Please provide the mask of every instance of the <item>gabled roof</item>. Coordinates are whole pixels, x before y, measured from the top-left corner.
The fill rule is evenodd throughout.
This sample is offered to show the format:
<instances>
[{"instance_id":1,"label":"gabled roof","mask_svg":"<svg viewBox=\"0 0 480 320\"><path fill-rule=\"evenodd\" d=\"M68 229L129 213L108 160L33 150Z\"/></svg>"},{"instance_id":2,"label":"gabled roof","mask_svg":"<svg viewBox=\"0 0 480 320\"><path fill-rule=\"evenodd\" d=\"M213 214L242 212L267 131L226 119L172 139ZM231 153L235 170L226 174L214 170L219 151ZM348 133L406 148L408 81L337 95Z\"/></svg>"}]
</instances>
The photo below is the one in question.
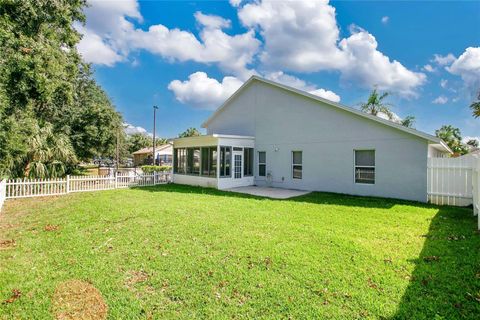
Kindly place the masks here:
<instances>
[{"instance_id":1,"label":"gabled roof","mask_svg":"<svg viewBox=\"0 0 480 320\"><path fill-rule=\"evenodd\" d=\"M146 154L154 152L152 147L146 147L132 153L133 155L142 154ZM156 152L161 151L167 149L167 148L173 146L170 144L163 144L165 145L157 146L156 145L156 149L155 147Z\"/></svg>"},{"instance_id":2,"label":"gabled roof","mask_svg":"<svg viewBox=\"0 0 480 320\"><path fill-rule=\"evenodd\" d=\"M224 110L226 106L248 86L255 81L263 83L288 91L313 100L324 103L359 116L391 127L424 139L431 143L440 145L446 150L451 153L452 153L451 149L446 145L444 141L437 137L411 128L406 127L391 121L383 119L379 117L371 115L361 111L329 100L289 86L265 79L255 75L253 75L216 110L201 126L205 129L213 119Z\"/></svg>"}]
</instances>

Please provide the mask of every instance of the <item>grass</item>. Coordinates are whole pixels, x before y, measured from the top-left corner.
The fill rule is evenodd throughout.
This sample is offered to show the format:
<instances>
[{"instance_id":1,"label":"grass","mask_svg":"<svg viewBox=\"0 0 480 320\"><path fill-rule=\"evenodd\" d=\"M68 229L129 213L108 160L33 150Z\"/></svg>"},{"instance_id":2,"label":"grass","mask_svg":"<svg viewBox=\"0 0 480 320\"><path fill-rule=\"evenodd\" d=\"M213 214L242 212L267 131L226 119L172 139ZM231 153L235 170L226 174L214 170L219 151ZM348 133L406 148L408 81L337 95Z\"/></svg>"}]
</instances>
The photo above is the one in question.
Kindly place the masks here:
<instances>
[{"instance_id":1,"label":"grass","mask_svg":"<svg viewBox=\"0 0 480 320\"><path fill-rule=\"evenodd\" d=\"M60 197L7 201L0 217L0 292L0 319L46 319L54 317L56 289L69 282L85 283L101 294L108 308L108 319L272 318L377 319L460 319L473 318L480 314L480 238L471 209L433 206L396 200L356 197L322 193L316 193L288 200L271 200L201 188L173 185L77 194Z\"/></svg>"}]
</instances>

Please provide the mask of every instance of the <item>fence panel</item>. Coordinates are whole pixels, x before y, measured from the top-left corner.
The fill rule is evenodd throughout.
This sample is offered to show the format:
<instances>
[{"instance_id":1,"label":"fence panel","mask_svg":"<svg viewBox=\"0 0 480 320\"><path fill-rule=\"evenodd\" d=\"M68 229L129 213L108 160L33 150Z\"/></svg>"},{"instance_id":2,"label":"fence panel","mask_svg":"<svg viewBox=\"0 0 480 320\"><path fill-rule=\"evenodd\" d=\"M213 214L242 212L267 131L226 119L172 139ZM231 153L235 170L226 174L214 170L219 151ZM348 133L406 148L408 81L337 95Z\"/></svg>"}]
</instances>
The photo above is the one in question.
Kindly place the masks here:
<instances>
[{"instance_id":1,"label":"fence panel","mask_svg":"<svg viewBox=\"0 0 480 320\"><path fill-rule=\"evenodd\" d=\"M61 195L74 192L96 191L139 186L152 186L172 182L172 175L169 171L164 173L156 173L137 175L131 175L127 173L119 174L112 176L67 176L66 178L44 179L19 179L0 181L0 209L5 199L45 196Z\"/></svg>"},{"instance_id":2,"label":"fence panel","mask_svg":"<svg viewBox=\"0 0 480 320\"><path fill-rule=\"evenodd\" d=\"M465 157L457 158L428 158L428 190L427 188L429 202L442 205L466 206L473 203L474 197L473 187L476 182L474 179L476 171L473 166L478 160L473 158Z\"/></svg>"}]
</instances>

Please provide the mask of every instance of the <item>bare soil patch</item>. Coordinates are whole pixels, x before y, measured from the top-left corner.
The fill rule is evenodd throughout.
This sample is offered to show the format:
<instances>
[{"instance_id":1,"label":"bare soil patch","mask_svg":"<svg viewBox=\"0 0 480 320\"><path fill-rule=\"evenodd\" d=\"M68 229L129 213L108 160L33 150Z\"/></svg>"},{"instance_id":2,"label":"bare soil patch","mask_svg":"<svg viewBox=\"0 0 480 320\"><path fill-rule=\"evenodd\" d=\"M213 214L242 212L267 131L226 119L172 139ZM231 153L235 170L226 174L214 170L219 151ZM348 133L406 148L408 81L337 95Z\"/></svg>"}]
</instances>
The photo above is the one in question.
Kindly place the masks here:
<instances>
[{"instance_id":1,"label":"bare soil patch","mask_svg":"<svg viewBox=\"0 0 480 320\"><path fill-rule=\"evenodd\" d=\"M106 319L108 311L108 307L103 298L100 291L91 284L85 281L77 280L69 280L57 286L53 299L53 314L55 318L59 320L73 319L77 319L88 320L86 319L97 320Z\"/></svg>"}]
</instances>

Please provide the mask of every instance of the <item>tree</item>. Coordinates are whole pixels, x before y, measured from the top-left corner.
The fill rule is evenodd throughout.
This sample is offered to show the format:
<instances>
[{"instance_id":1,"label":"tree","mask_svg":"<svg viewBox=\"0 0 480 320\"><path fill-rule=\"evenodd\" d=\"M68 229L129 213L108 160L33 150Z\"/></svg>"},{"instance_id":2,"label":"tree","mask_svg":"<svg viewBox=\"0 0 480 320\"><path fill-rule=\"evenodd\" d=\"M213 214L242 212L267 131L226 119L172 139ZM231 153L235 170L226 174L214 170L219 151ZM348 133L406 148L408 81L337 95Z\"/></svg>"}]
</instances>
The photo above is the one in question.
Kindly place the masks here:
<instances>
[{"instance_id":1,"label":"tree","mask_svg":"<svg viewBox=\"0 0 480 320\"><path fill-rule=\"evenodd\" d=\"M135 133L133 134L128 136L127 141L128 146L128 150L130 154L134 152L143 148L148 147L152 145L152 138L145 134L141 133Z\"/></svg>"},{"instance_id":2,"label":"tree","mask_svg":"<svg viewBox=\"0 0 480 320\"><path fill-rule=\"evenodd\" d=\"M68 149L73 148L76 159L86 160L95 155L113 154L118 129L121 124L121 118L103 90L93 80L87 64L83 63L75 48L81 37L72 24L84 21L83 7L87 4L85 0L54 1L46 0L30 1L11 0L0 2L0 84L0 176L14 177L45 172L53 172L52 163L61 163L64 168L75 162L72 157L64 158L61 152L53 152L61 144ZM38 164L37 158L48 159L42 169L36 170L29 169ZM45 149L32 150L32 148L46 148L52 151L49 156L45 157ZM41 143L32 143L33 138L39 141L48 140ZM46 134L50 138L38 136Z\"/></svg>"},{"instance_id":3,"label":"tree","mask_svg":"<svg viewBox=\"0 0 480 320\"><path fill-rule=\"evenodd\" d=\"M389 104L385 103L384 99L388 97L390 93L386 92L380 94L375 87L375 89L371 93L366 103L361 103L361 110L372 115L377 116L380 112L385 114L390 120L393 119L393 114L389 108Z\"/></svg>"},{"instance_id":4,"label":"tree","mask_svg":"<svg viewBox=\"0 0 480 320\"><path fill-rule=\"evenodd\" d=\"M480 117L480 90L479 90L477 98L477 100L473 102L472 103L470 106L471 109L474 117L476 118Z\"/></svg>"},{"instance_id":5,"label":"tree","mask_svg":"<svg viewBox=\"0 0 480 320\"><path fill-rule=\"evenodd\" d=\"M196 136L200 136L201 134L198 129L192 127L190 128L189 128L185 131L184 132L179 134L179 138L182 138Z\"/></svg>"},{"instance_id":6,"label":"tree","mask_svg":"<svg viewBox=\"0 0 480 320\"><path fill-rule=\"evenodd\" d=\"M64 134L54 132L52 124L47 124L43 127L36 124L33 135L29 136L27 143L28 150L25 155L21 158L22 162L21 165L24 169L24 176L29 177L37 177L41 178L52 177L56 177L64 175L69 164L75 163L76 159L75 153L68 137Z\"/></svg>"},{"instance_id":7,"label":"tree","mask_svg":"<svg viewBox=\"0 0 480 320\"><path fill-rule=\"evenodd\" d=\"M415 121L415 117L413 116L406 116L405 118L400 121L401 125L410 128L414 128Z\"/></svg>"},{"instance_id":8,"label":"tree","mask_svg":"<svg viewBox=\"0 0 480 320\"><path fill-rule=\"evenodd\" d=\"M479 147L479 140L475 139L471 139L469 140L468 140L466 144L472 147Z\"/></svg>"},{"instance_id":9,"label":"tree","mask_svg":"<svg viewBox=\"0 0 480 320\"><path fill-rule=\"evenodd\" d=\"M465 144L462 143L462 139L460 130L450 125L443 125L441 128L435 131L436 136L442 139L450 148L456 154L462 155L467 153L468 149Z\"/></svg>"}]
</instances>

